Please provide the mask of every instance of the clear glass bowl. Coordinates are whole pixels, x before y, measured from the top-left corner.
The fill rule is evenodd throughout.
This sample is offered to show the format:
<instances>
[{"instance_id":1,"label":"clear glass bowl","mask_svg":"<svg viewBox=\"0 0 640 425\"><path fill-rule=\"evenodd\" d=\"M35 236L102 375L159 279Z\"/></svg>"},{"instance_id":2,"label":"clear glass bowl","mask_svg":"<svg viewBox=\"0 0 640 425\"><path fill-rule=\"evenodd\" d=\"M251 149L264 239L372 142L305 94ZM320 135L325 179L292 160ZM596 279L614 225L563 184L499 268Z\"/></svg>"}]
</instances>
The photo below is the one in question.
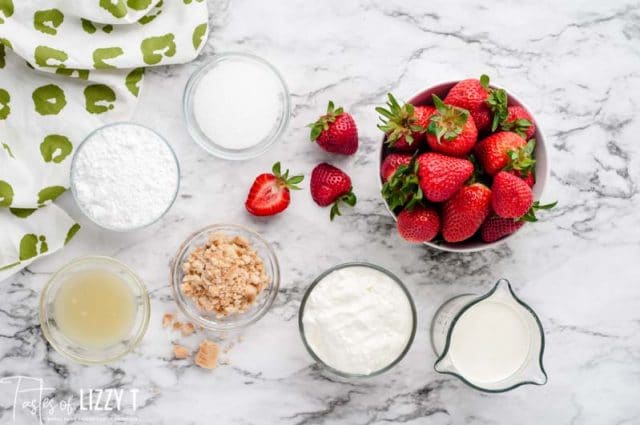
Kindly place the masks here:
<instances>
[{"instance_id":1,"label":"clear glass bowl","mask_svg":"<svg viewBox=\"0 0 640 425\"><path fill-rule=\"evenodd\" d=\"M282 76L276 68L264 59L254 55L243 53L223 53L215 56L193 73L186 86L183 98L183 111L188 131L194 140L209 153L220 158L231 160L244 160L256 157L268 150L280 137L287 127L290 117L290 95L286 84ZM244 149L229 149L224 147L212 140L202 131L196 119L193 108L193 97L202 79L207 73L220 64L229 61L249 62L259 65L272 74L281 87L279 99L281 103L281 114L270 133L265 135L261 142ZM251 99L246 99L248 103Z\"/></svg>"},{"instance_id":2,"label":"clear glass bowl","mask_svg":"<svg viewBox=\"0 0 640 425\"><path fill-rule=\"evenodd\" d=\"M117 232L127 232L141 229L149 226L155 223L163 217L169 210L175 201L179 192L180 182L180 169L179 162L175 153L171 146L165 138L155 131L145 126L131 122L116 122L100 127L89 134L77 148L72 160L70 175L70 188L76 204L82 213L96 225L104 229ZM166 145L175 161L177 173L177 177L174 188L167 189L173 191L173 195L170 202L159 216L155 217L147 223L137 226L129 228L123 228L111 227L94 219L82 206L78 200L78 196L76 186L76 158L87 140L91 139L95 134L106 128L119 125L134 126L140 127L155 134Z\"/></svg>"},{"instance_id":3,"label":"clear glass bowl","mask_svg":"<svg viewBox=\"0 0 640 425\"><path fill-rule=\"evenodd\" d=\"M280 273L279 264L275 253L269 243L257 233L243 226L228 224L214 224L199 230L188 237L180 247L173 263L171 280L174 297L179 308L189 319L207 329L217 331L226 331L245 327L257 321L265 315L273 303L279 289L280 281ZM211 235L217 233L233 236L240 236L247 240L251 246L257 253L264 263L266 273L270 278L268 285L259 293L255 301L247 311L237 314L233 314L219 319L214 313L200 310L191 298L184 295L181 286L184 275L182 265L194 249L205 244Z\"/></svg>"},{"instance_id":4,"label":"clear glass bowl","mask_svg":"<svg viewBox=\"0 0 640 425\"><path fill-rule=\"evenodd\" d=\"M63 267L53 275L43 289L41 293L39 311L40 321L43 334L54 349L63 355L77 362L85 364L100 364L112 362L124 356L132 351L142 339L147 329L150 315L150 301L145 285L131 269L116 259L100 256L89 256L76 259ZM68 277L80 272L99 269L104 270L121 278L130 288L134 296L136 310L133 324L127 336L117 344L103 348L94 348L84 347L69 339L61 330L56 321L54 308L57 293Z\"/></svg>"},{"instance_id":5,"label":"clear glass bowl","mask_svg":"<svg viewBox=\"0 0 640 425\"><path fill-rule=\"evenodd\" d=\"M353 379L374 377L388 371L400 362L409 350L414 340L417 326L417 315L415 305L412 296L406 287L399 278L389 271L379 266L365 262L350 262L337 265L325 271L315 279L306 291L302 299L299 310L298 319L299 331L304 345L311 356L325 371L334 376L348 380ZM353 374L341 371L334 368L325 363L313 350L307 340L304 329L303 317L307 300L314 289L326 276L337 270L351 267L367 267L383 273L392 279L402 290L408 299L412 313L412 328L411 333L406 345L397 358L386 366L369 374Z\"/></svg>"}]
</instances>

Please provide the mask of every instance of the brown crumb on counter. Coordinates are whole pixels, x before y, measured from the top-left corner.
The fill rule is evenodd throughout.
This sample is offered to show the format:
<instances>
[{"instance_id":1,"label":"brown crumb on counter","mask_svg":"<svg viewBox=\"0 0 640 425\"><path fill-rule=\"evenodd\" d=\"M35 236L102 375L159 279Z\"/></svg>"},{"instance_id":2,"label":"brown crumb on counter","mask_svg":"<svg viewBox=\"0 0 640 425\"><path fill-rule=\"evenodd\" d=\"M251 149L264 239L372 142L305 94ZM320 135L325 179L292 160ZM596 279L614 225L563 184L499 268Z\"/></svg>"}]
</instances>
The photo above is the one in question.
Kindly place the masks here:
<instances>
[{"instance_id":1,"label":"brown crumb on counter","mask_svg":"<svg viewBox=\"0 0 640 425\"><path fill-rule=\"evenodd\" d=\"M190 351L186 348L185 347L180 345L174 344L173 347L173 353L175 358L178 359L185 359L191 355Z\"/></svg>"},{"instance_id":2,"label":"brown crumb on counter","mask_svg":"<svg viewBox=\"0 0 640 425\"><path fill-rule=\"evenodd\" d=\"M172 324L175 318L175 316L174 315L170 313L165 313L162 319L162 326L165 327L166 327Z\"/></svg>"},{"instance_id":3,"label":"brown crumb on counter","mask_svg":"<svg viewBox=\"0 0 640 425\"><path fill-rule=\"evenodd\" d=\"M206 244L196 248L189 256L182 266L184 274L181 287L184 294L193 299L200 310L213 313L219 318L246 311L256 299L258 295L269 283L269 277L266 273L264 263L255 250L251 248L247 240L239 236L234 237L222 234L212 234Z\"/></svg>"},{"instance_id":4,"label":"brown crumb on counter","mask_svg":"<svg viewBox=\"0 0 640 425\"><path fill-rule=\"evenodd\" d=\"M201 343L198 351L195 356L195 362L199 367L209 369L214 369L217 365L219 350L218 345L213 342L209 341L205 339Z\"/></svg>"},{"instance_id":5,"label":"brown crumb on counter","mask_svg":"<svg viewBox=\"0 0 640 425\"><path fill-rule=\"evenodd\" d=\"M181 333L183 337L189 336L195 332L195 327L192 323L188 322L181 325Z\"/></svg>"},{"instance_id":6,"label":"brown crumb on counter","mask_svg":"<svg viewBox=\"0 0 640 425\"><path fill-rule=\"evenodd\" d=\"M181 330L182 326L182 323L179 321L175 321L173 324L172 328L174 331L177 330Z\"/></svg>"}]
</instances>

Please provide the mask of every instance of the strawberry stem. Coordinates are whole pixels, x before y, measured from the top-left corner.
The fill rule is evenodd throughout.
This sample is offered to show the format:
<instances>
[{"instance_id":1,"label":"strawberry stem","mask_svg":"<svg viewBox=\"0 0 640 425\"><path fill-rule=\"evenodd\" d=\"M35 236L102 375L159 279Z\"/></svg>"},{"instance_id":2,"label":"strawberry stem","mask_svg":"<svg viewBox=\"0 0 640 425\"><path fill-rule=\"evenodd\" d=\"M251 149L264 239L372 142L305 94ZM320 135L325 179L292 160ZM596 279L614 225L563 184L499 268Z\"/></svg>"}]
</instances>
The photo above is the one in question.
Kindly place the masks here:
<instances>
[{"instance_id":1,"label":"strawberry stem","mask_svg":"<svg viewBox=\"0 0 640 425\"><path fill-rule=\"evenodd\" d=\"M272 172L278 179L279 184L289 189L294 190L301 190L301 188L297 185L304 180L304 175L296 175L289 178L289 168L283 174L281 171L281 162L276 162L272 167Z\"/></svg>"},{"instance_id":2,"label":"strawberry stem","mask_svg":"<svg viewBox=\"0 0 640 425\"><path fill-rule=\"evenodd\" d=\"M547 204L540 205L539 201L535 201L527 213L518 220L529 222L534 222L538 221L535 212L538 210L549 210L553 208L557 205L557 201Z\"/></svg>"},{"instance_id":3,"label":"strawberry stem","mask_svg":"<svg viewBox=\"0 0 640 425\"><path fill-rule=\"evenodd\" d=\"M337 199L333 204L330 210L330 220L332 221L336 216L340 216L341 214L339 207L339 204L342 202L352 207L356 206L357 200L356 196L351 189L349 192L343 195Z\"/></svg>"},{"instance_id":4,"label":"strawberry stem","mask_svg":"<svg viewBox=\"0 0 640 425\"><path fill-rule=\"evenodd\" d=\"M461 134L467 122L469 115L468 110L445 104L437 95L433 94L432 97L437 113L432 115L430 119L430 123L428 127L428 132L436 136L438 143L441 143L441 139L452 140Z\"/></svg>"},{"instance_id":5,"label":"strawberry stem","mask_svg":"<svg viewBox=\"0 0 640 425\"><path fill-rule=\"evenodd\" d=\"M316 141L323 131L328 130L329 124L334 123L338 116L344 114L344 109L341 107L335 108L334 101L329 101L326 114L321 116L317 121L308 125L311 129L310 134L310 141Z\"/></svg>"},{"instance_id":6,"label":"strawberry stem","mask_svg":"<svg viewBox=\"0 0 640 425\"><path fill-rule=\"evenodd\" d=\"M392 94L388 92L388 100L386 104L386 109L383 107L376 107L375 109L379 114L381 123L377 127L387 135L386 141L392 148L397 141L403 137L410 146L414 140L412 133L417 132L423 132L427 130L416 123L416 119L414 115L414 106L408 103L400 105Z\"/></svg>"}]
</instances>

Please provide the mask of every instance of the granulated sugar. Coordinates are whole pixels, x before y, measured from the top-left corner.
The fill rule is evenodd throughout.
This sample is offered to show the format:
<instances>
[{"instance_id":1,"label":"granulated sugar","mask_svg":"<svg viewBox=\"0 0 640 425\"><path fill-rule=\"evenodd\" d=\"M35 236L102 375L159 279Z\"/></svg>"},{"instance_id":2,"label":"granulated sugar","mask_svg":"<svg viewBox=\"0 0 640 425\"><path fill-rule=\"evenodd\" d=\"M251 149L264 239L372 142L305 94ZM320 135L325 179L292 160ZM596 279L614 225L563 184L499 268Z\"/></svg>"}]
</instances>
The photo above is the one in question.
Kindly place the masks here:
<instances>
[{"instance_id":1,"label":"granulated sugar","mask_svg":"<svg viewBox=\"0 0 640 425\"><path fill-rule=\"evenodd\" d=\"M101 226L115 230L126 230L144 226L151 223L163 215L173 202L178 184L179 174L177 161L168 145L156 133L142 126L127 123L106 126L92 134L80 147L74 159L71 175L75 198L81 209L95 222Z\"/></svg>"},{"instance_id":2,"label":"granulated sugar","mask_svg":"<svg viewBox=\"0 0 640 425\"><path fill-rule=\"evenodd\" d=\"M195 91L193 99L193 113L199 127L206 136L217 145L225 149L236 150L246 149L259 144L269 137L278 127L283 111L283 87L276 74L264 64L246 59L233 58L222 61L203 75Z\"/></svg>"}]
</instances>

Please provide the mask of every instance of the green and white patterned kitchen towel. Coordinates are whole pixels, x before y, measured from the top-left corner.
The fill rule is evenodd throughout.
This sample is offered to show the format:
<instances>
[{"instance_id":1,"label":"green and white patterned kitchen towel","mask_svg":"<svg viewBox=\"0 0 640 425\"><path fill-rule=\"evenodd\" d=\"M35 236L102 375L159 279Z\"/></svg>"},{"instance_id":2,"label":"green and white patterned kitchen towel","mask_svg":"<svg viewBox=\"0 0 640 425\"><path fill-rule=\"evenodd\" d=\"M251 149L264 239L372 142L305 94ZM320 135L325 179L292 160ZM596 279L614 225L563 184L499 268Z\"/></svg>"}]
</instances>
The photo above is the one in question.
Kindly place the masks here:
<instances>
[{"instance_id":1,"label":"green and white patterned kitchen towel","mask_svg":"<svg viewBox=\"0 0 640 425\"><path fill-rule=\"evenodd\" d=\"M52 202L68 188L70 161L75 148L90 131L106 123L130 119L142 87L144 67L188 62L197 56L208 34L206 0L0 0L0 282L38 257L61 249L80 228L69 216Z\"/></svg>"}]
</instances>

